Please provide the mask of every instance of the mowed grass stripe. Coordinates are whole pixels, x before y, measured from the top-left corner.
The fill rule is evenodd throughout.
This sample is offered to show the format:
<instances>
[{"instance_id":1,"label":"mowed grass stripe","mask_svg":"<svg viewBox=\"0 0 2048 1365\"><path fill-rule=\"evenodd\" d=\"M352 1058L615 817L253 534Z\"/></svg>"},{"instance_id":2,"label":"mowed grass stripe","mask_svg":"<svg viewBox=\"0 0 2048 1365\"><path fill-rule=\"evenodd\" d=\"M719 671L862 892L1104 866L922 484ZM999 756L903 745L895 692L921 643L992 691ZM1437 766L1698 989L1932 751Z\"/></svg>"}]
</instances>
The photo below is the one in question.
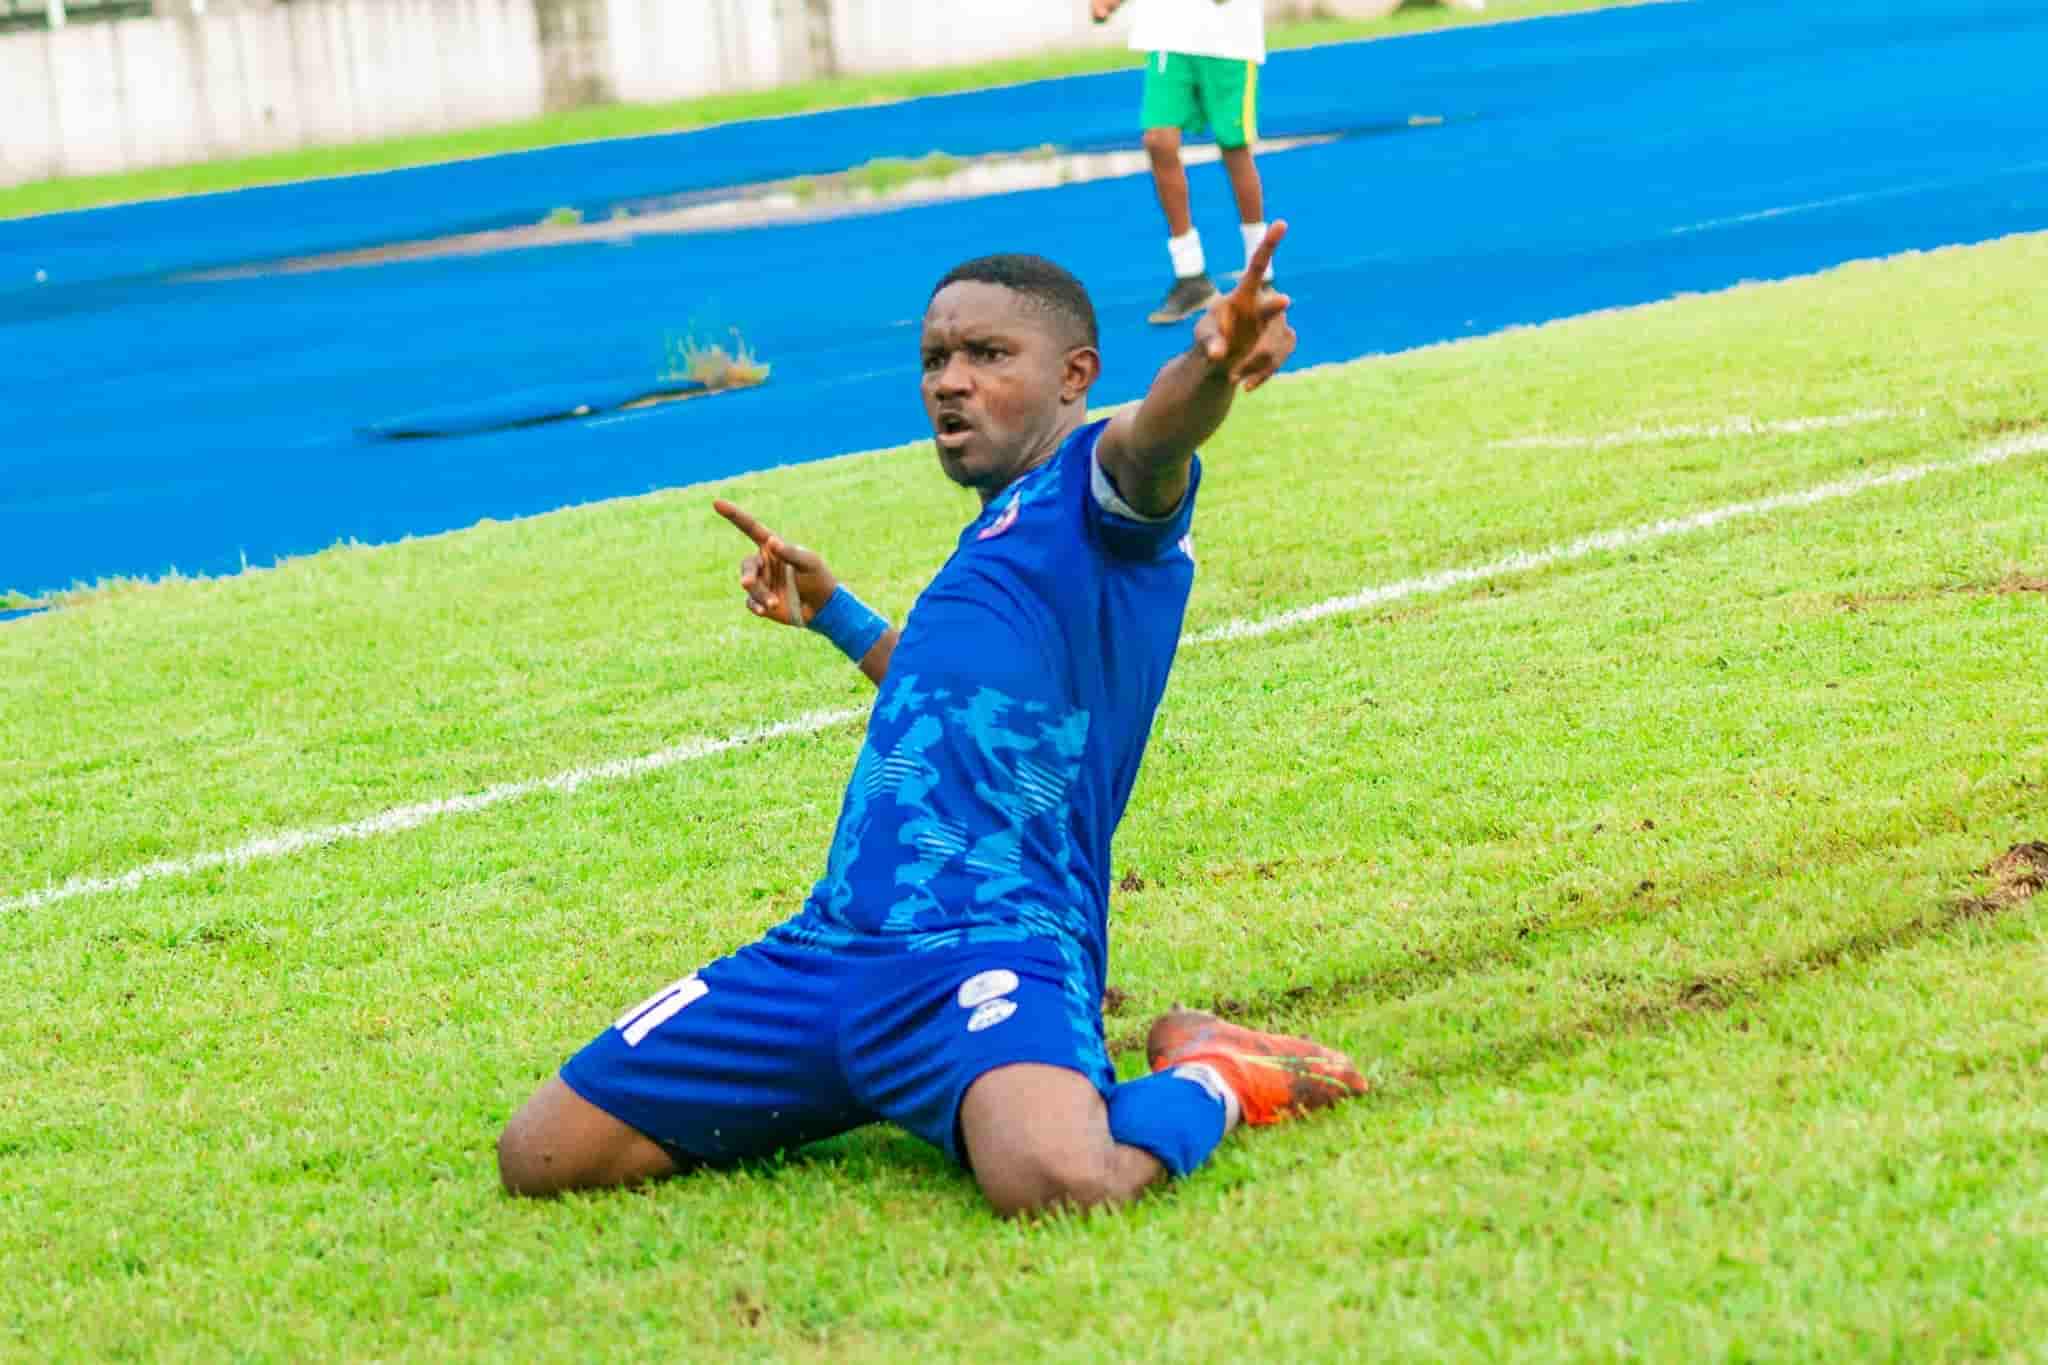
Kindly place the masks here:
<instances>
[{"instance_id":1,"label":"mowed grass stripe","mask_svg":"<svg viewBox=\"0 0 2048 1365\"><path fill-rule=\"evenodd\" d=\"M817 712L723 737L686 740L656 752L493 787L482 792L399 806L348 824L277 833L231 848L146 864L115 877L83 878L0 901L0 914L32 910L81 896L132 890L147 881L291 855L345 840L367 839L402 831L445 816L469 814L544 791L571 793L589 782L631 779L714 754L794 734L808 734L859 718L860 712L852 708ZM1187 638L1191 646L1249 640L1335 615L1350 614L1411 597L1512 576L1780 510L1813 505L1912 482L1932 474L1961 472L2048 450L2048 433L2014 438L1960 459L1915 465L1637 527L1599 533L1558 546L1518 553L1483 565L1449 570L1334 598L1255 621L1233 621Z\"/></svg>"},{"instance_id":2,"label":"mowed grass stripe","mask_svg":"<svg viewBox=\"0 0 2048 1365\"><path fill-rule=\"evenodd\" d=\"M1256 620L1234 620L1188 637L1187 644L1200 645L1252 639L1333 616L1347 615L1421 594L1436 593L1467 584L1508 577L1711 528L1735 520L1852 497L1869 490L1909 484L1932 474L1967 471L2048 450L2048 432L2017 437L1960 459L1920 464L1828 483L1816 487L1697 512L1644 525L1594 533L1560 545L1515 553L1482 565L1448 570L1332 598Z\"/></svg>"},{"instance_id":3,"label":"mowed grass stripe","mask_svg":"<svg viewBox=\"0 0 2048 1365\"><path fill-rule=\"evenodd\" d=\"M0 886L15 895L300 829L345 824L435 793L470 793L667 747L679 735L726 735L806 711L864 705L867 684L812 641L765 629L736 606L737 538L708 512L708 489L606 504L379 549L345 548L232 580L104 590L0 632L0 825L19 833L0 847ZM2042 411L2035 326L2017 283L2048 269L2043 238L2023 238L1972 251L1937 253L1284 378L1248 400L1207 454L1191 633L1316 602L1338 587L1394 581L1598 532L1973 449L2020 431ZM899 618L972 510L915 448L766 473L720 487L829 559L870 600ZM1903 394L1927 413L1853 428L1692 440L1606 451L1501 451L1491 442L1520 434L1614 430L1897 407Z\"/></svg>"},{"instance_id":4,"label":"mowed grass stripe","mask_svg":"<svg viewBox=\"0 0 2048 1365\"><path fill-rule=\"evenodd\" d=\"M789 910L821 848L847 752L809 741L708 756L701 768L504 806L487 822L456 822L10 923L0 984L20 1006L0 1027L23 1081L1 1109L0 1256L29 1270L0 1286L0 1319L22 1344L60 1342L76 1354L586 1358L594 1352L775 1359L1280 1358L1578 1356L1829 1358L2022 1354L2044 1329L2038 1019L2048 1006L2041 907L1953 917L1985 857L2034 826L2048 749L2034 678L2013 666L2048 603L1997 585L2048 548L2025 496L2038 475L2014 463L1859 505L1859 516L1778 515L1743 537L1700 537L1269 638L1254 672L1226 649L1191 653L1174 687L1118 858L1146 887L1118 892L1113 980L1132 995L1118 1030L1178 996L1237 995L1264 1019L1313 1027L1372 1060L1378 1096L1320 1121L1231 1141L1203 1176L1122 1216L1019 1229L992 1224L960 1174L886 1131L636 1195L515 1206L491 1189L489 1138L535 1079L630 1000Z\"/></svg>"}]
</instances>

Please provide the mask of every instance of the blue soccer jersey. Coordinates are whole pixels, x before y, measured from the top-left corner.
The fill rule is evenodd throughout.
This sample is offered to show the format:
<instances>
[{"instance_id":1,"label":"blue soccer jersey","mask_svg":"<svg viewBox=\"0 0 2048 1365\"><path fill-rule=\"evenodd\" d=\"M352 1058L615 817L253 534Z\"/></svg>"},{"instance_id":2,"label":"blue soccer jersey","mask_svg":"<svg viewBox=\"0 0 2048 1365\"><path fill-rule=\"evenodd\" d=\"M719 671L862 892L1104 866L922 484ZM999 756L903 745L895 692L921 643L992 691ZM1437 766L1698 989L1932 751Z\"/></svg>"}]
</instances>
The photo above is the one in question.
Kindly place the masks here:
<instances>
[{"instance_id":1,"label":"blue soccer jersey","mask_svg":"<svg viewBox=\"0 0 2048 1365\"><path fill-rule=\"evenodd\" d=\"M832 948L928 951L981 943L1044 939L1086 974L1079 986L1099 999L1105 959L1111 837L1125 809L1174 658L1194 571L1189 529L1200 471L1197 461L1180 508L1164 521L1141 520L1126 506L1097 464L1094 451L1105 421L1073 432L1053 459L1021 476L986 505L908 616L870 717L866 739L848 785L824 875L797 916L774 932L778 940Z\"/></svg>"},{"instance_id":2,"label":"blue soccer jersey","mask_svg":"<svg viewBox=\"0 0 2048 1365\"><path fill-rule=\"evenodd\" d=\"M1106 1098L1121 1094L1101 1026L1111 837L1130 794L1176 648L1194 570L1188 537L1199 467L1175 516L1156 522L1134 516L1095 464L1101 422L1074 432L1052 460L1016 480L985 508L907 618L849 782L825 874L795 918L641 1002L566 1064L561 1077L578 1095L655 1140L681 1164L755 1156L889 1119L965 1162L958 1116L964 1095L982 1074L1016 1064L1063 1067L1085 1076ZM1111 1103L1112 1131L1181 1172L1193 1163L1179 1149ZM1220 1104L1199 1116L1211 1146L1224 1127Z\"/></svg>"}]
</instances>

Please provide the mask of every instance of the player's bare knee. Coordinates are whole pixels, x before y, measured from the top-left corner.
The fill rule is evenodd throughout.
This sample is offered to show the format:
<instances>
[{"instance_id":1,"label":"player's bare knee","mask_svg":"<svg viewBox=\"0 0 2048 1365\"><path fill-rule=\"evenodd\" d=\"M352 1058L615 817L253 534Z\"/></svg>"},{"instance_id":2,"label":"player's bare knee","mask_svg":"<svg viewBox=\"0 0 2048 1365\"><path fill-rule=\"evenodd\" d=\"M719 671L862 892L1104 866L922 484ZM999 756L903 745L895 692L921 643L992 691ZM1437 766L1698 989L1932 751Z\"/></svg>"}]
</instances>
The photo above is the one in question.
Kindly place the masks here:
<instances>
[{"instance_id":1,"label":"player's bare knee","mask_svg":"<svg viewBox=\"0 0 2048 1365\"><path fill-rule=\"evenodd\" d=\"M982 1192L999 1214L1006 1217L1026 1216L1061 1209L1082 1209L1120 1201L1126 1195L1115 1186L1107 1153L1078 1149L1042 1150L1013 1157L999 1172L979 1173Z\"/></svg>"},{"instance_id":2,"label":"player's bare knee","mask_svg":"<svg viewBox=\"0 0 2048 1365\"><path fill-rule=\"evenodd\" d=\"M1142 136L1142 145L1155 159L1167 156L1177 156L1181 147L1181 136L1178 129L1166 127L1144 129Z\"/></svg>"},{"instance_id":3,"label":"player's bare knee","mask_svg":"<svg viewBox=\"0 0 2048 1365\"><path fill-rule=\"evenodd\" d=\"M548 1177L547 1162L539 1153L544 1150L535 1140L534 1123L528 1111L523 1109L509 1121L499 1137L496 1150L498 1170L502 1187L509 1195L535 1197L557 1193L557 1187Z\"/></svg>"},{"instance_id":4,"label":"player's bare knee","mask_svg":"<svg viewBox=\"0 0 2048 1365\"><path fill-rule=\"evenodd\" d=\"M563 1117L552 1088L559 1082L544 1086L508 1121L497 1143L498 1168L502 1187L512 1196L549 1197L586 1181L586 1173L576 1168L588 1163L571 1160L576 1144L571 1133L564 1130Z\"/></svg>"}]
</instances>

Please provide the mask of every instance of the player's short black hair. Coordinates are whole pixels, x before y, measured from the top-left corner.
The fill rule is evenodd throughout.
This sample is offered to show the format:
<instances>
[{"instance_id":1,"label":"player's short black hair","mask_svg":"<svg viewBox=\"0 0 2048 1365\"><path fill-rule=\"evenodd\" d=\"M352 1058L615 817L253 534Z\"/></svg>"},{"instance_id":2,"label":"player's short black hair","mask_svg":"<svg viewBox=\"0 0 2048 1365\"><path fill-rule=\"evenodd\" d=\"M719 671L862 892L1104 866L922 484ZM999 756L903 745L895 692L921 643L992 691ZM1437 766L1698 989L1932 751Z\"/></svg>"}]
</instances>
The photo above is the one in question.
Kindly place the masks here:
<instances>
[{"instance_id":1,"label":"player's short black hair","mask_svg":"<svg viewBox=\"0 0 2048 1365\"><path fill-rule=\"evenodd\" d=\"M1050 260L1031 254L1005 253L976 258L957 265L934 286L930 298L957 282L977 282L998 285L1028 297L1035 306L1051 316L1071 346L1099 346L1096 316L1087 290L1074 275Z\"/></svg>"}]
</instances>

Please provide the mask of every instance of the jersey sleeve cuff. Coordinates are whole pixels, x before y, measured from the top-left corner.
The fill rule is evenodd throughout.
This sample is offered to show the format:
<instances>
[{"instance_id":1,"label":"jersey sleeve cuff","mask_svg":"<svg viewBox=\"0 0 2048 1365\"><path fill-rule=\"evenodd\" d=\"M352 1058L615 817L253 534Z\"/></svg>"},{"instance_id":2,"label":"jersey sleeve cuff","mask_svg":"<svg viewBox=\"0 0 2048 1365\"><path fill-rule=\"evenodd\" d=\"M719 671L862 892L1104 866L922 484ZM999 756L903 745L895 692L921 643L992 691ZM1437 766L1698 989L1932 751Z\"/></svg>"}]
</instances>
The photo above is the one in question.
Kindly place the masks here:
<instances>
[{"instance_id":1,"label":"jersey sleeve cuff","mask_svg":"<svg viewBox=\"0 0 2048 1365\"><path fill-rule=\"evenodd\" d=\"M1181 513L1181 505L1162 515L1149 516L1139 512L1131 506L1116 487L1108 472L1103 468L1098 452L1090 454L1091 492L1099 508L1114 515L1140 524L1163 525L1174 521ZM1188 495L1185 490L1181 498L1183 504Z\"/></svg>"}]
</instances>

